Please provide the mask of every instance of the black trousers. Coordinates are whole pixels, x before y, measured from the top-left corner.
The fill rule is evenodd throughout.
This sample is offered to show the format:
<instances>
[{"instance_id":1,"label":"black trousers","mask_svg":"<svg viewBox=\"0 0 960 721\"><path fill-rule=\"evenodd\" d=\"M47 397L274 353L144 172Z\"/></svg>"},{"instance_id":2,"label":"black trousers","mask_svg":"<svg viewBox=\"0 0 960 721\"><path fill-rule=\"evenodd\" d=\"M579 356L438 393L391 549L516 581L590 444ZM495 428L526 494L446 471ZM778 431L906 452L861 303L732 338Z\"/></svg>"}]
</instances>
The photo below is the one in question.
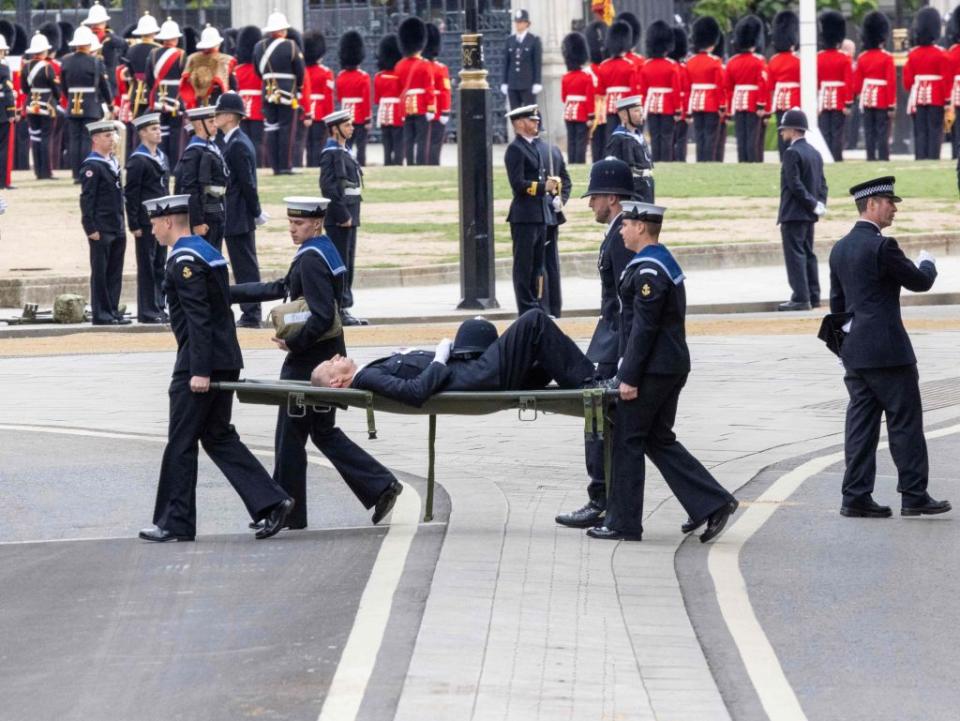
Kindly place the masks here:
<instances>
[{"instance_id":1,"label":"black trousers","mask_svg":"<svg viewBox=\"0 0 960 721\"><path fill-rule=\"evenodd\" d=\"M839 162L843 160L843 151L845 143L845 135L844 131L845 123L845 117L842 111L838 110L827 110L821 112L818 117L818 125L826 143L832 154L835 161Z\"/></svg>"},{"instance_id":2,"label":"black trousers","mask_svg":"<svg viewBox=\"0 0 960 721\"><path fill-rule=\"evenodd\" d=\"M15 123L11 122L0 123L0 189L8 187L8 160L11 148L11 142L15 142Z\"/></svg>"},{"instance_id":3,"label":"black trousers","mask_svg":"<svg viewBox=\"0 0 960 721\"><path fill-rule=\"evenodd\" d=\"M719 130L719 113L713 112L694 112L693 117L693 125L697 162L714 162L718 160L718 145L720 141Z\"/></svg>"},{"instance_id":4,"label":"black trousers","mask_svg":"<svg viewBox=\"0 0 960 721\"><path fill-rule=\"evenodd\" d=\"M428 122L425 115L410 115L405 118L403 129L404 152L407 165L426 165L428 137Z\"/></svg>"},{"instance_id":5,"label":"black trousers","mask_svg":"<svg viewBox=\"0 0 960 721\"><path fill-rule=\"evenodd\" d=\"M307 133L306 154L306 163L308 167L319 167L321 154L328 135L325 125L321 120L316 120L309 128Z\"/></svg>"},{"instance_id":6,"label":"black trousers","mask_svg":"<svg viewBox=\"0 0 960 721\"><path fill-rule=\"evenodd\" d=\"M913 119L914 127L915 159L940 159L943 140L943 132L944 110L943 106L931 106L918 105Z\"/></svg>"},{"instance_id":7,"label":"black trousers","mask_svg":"<svg viewBox=\"0 0 960 721\"><path fill-rule=\"evenodd\" d=\"M165 261L166 249L158 243L149 228L141 229L141 237L135 237L135 246L137 270L137 319L141 322L155 321L161 318L163 312L162 295L161 288L164 276L164 263L158 263L157 255L161 255Z\"/></svg>"},{"instance_id":8,"label":"black trousers","mask_svg":"<svg viewBox=\"0 0 960 721\"><path fill-rule=\"evenodd\" d=\"M31 147L29 127L28 121L15 122L15 139L14 162L14 169L19 170L24 170L29 169L30 165Z\"/></svg>"},{"instance_id":9,"label":"black trousers","mask_svg":"<svg viewBox=\"0 0 960 721\"><path fill-rule=\"evenodd\" d=\"M928 466L927 449L923 433L922 406L916 365L866 369L846 369L844 380L849 396L845 427L845 470L842 489L844 505L857 504L873 492L876 473L876 455L880 432L882 414L886 415L890 451L898 472L897 491L902 493L902 506L920 505L927 499Z\"/></svg>"},{"instance_id":10,"label":"black trousers","mask_svg":"<svg viewBox=\"0 0 960 721\"><path fill-rule=\"evenodd\" d=\"M183 115L179 113L175 115L168 113L161 113L160 119L162 140L160 147L167 156L171 169L174 169L180 157L183 131Z\"/></svg>"},{"instance_id":11,"label":"black trousers","mask_svg":"<svg viewBox=\"0 0 960 721\"><path fill-rule=\"evenodd\" d=\"M429 165L440 165L442 150L446 134L446 125L435 119L429 123L428 162Z\"/></svg>"},{"instance_id":12,"label":"black trousers","mask_svg":"<svg viewBox=\"0 0 960 721\"><path fill-rule=\"evenodd\" d=\"M789 221L780 223L781 238L788 281L792 290L791 301L816 303L820 301L820 290L817 261L814 251L814 222Z\"/></svg>"},{"instance_id":13,"label":"black trousers","mask_svg":"<svg viewBox=\"0 0 960 721\"><path fill-rule=\"evenodd\" d=\"M591 162L594 163L605 158L605 149L608 136L607 124L601 123L596 126L590 139L591 153Z\"/></svg>"},{"instance_id":14,"label":"black trousers","mask_svg":"<svg viewBox=\"0 0 960 721\"><path fill-rule=\"evenodd\" d=\"M122 233L118 235L101 233L100 240L94 241L89 239L91 275L90 303L92 311L92 321L96 323L106 323L119 316L119 301L121 293L123 267L127 237Z\"/></svg>"},{"instance_id":15,"label":"black trousers","mask_svg":"<svg viewBox=\"0 0 960 721\"><path fill-rule=\"evenodd\" d=\"M309 129L303 125L303 110L297 109L294 114L292 125L292 135L291 163L292 167L298 168L304 166L304 158L308 132Z\"/></svg>"},{"instance_id":16,"label":"black trousers","mask_svg":"<svg viewBox=\"0 0 960 721\"><path fill-rule=\"evenodd\" d=\"M260 273L256 249L255 231L250 231L246 233L225 236L227 250L234 277L235 283L260 282ZM262 317L262 312L260 303L240 303L241 321L260 323Z\"/></svg>"},{"instance_id":17,"label":"black trousers","mask_svg":"<svg viewBox=\"0 0 960 721\"><path fill-rule=\"evenodd\" d=\"M212 217L208 215L206 221L208 228L207 233L203 236L206 241L220 252L222 252L224 223L223 217Z\"/></svg>"},{"instance_id":18,"label":"black trousers","mask_svg":"<svg viewBox=\"0 0 960 721\"><path fill-rule=\"evenodd\" d=\"M545 234L543 276L543 294L540 302L542 307L547 313L555 318L561 317L562 301L560 267L558 243L559 231L559 225L547 225Z\"/></svg>"},{"instance_id":19,"label":"black trousers","mask_svg":"<svg viewBox=\"0 0 960 721\"><path fill-rule=\"evenodd\" d=\"M585 122L565 121L567 136L567 162L571 164L584 164L586 161L586 153L588 130L588 124Z\"/></svg>"},{"instance_id":20,"label":"black trousers","mask_svg":"<svg viewBox=\"0 0 960 721\"><path fill-rule=\"evenodd\" d=\"M858 104L854 104L850 110L850 114L847 116L845 124L845 149L856 149L859 141L859 132L862 119L862 113Z\"/></svg>"},{"instance_id":21,"label":"black trousers","mask_svg":"<svg viewBox=\"0 0 960 721\"><path fill-rule=\"evenodd\" d=\"M247 134L257 151L257 167L266 167L265 156L264 129L264 124L262 120L243 119L240 124L243 131ZM316 152L318 157L322 149L323 142L325 142L325 135ZM320 127L325 131L322 123L319 123Z\"/></svg>"},{"instance_id":22,"label":"black trousers","mask_svg":"<svg viewBox=\"0 0 960 721\"><path fill-rule=\"evenodd\" d=\"M612 483L607 505L605 526L626 533L642 533L643 501L645 482L645 455L659 469L671 491L692 520L700 522L733 498L692 454L677 441L673 430L680 393L686 381L686 375L648 375L640 382L637 399L630 401L618 401L614 415Z\"/></svg>"},{"instance_id":23,"label":"black trousers","mask_svg":"<svg viewBox=\"0 0 960 721\"><path fill-rule=\"evenodd\" d=\"M763 125L759 116L755 112L741 111L735 113L734 119L738 158L738 162L762 162L762 131Z\"/></svg>"},{"instance_id":24,"label":"black trousers","mask_svg":"<svg viewBox=\"0 0 960 721\"><path fill-rule=\"evenodd\" d=\"M29 128L29 136L32 154L34 172L37 179L46 179L52 177L50 153L50 142L53 120L48 116L31 114L27 116Z\"/></svg>"},{"instance_id":25,"label":"black trousers","mask_svg":"<svg viewBox=\"0 0 960 721\"><path fill-rule=\"evenodd\" d=\"M687 162L687 151L689 128L689 124L684 120L675 122L673 141L673 148L672 157L675 162Z\"/></svg>"},{"instance_id":26,"label":"black trousers","mask_svg":"<svg viewBox=\"0 0 960 721\"><path fill-rule=\"evenodd\" d=\"M331 225L325 227L326 233L333 243L345 264L348 270L344 275L342 285L342 294L340 300L340 309L350 308L355 304L352 292L352 286L354 275L356 250L357 232L357 226L344 227Z\"/></svg>"},{"instance_id":27,"label":"black trousers","mask_svg":"<svg viewBox=\"0 0 960 721\"><path fill-rule=\"evenodd\" d=\"M532 92L532 88L524 89L508 89L508 95L509 109L513 109L524 106L536 103L536 95Z\"/></svg>"},{"instance_id":28,"label":"black trousers","mask_svg":"<svg viewBox=\"0 0 960 721\"><path fill-rule=\"evenodd\" d=\"M510 223L513 251L513 265L512 276L518 312L521 316L528 310L541 308L539 297L539 278L541 277L544 264L546 225L533 223Z\"/></svg>"},{"instance_id":29,"label":"black trousers","mask_svg":"<svg viewBox=\"0 0 960 721\"><path fill-rule=\"evenodd\" d=\"M348 143L348 147L356 149L356 159L360 166L366 166L366 149L368 138L368 129L366 125L361 124L354 126L354 132L352 138Z\"/></svg>"},{"instance_id":30,"label":"black trousers","mask_svg":"<svg viewBox=\"0 0 960 721\"><path fill-rule=\"evenodd\" d=\"M318 412L309 407L303 417L290 416L286 404L279 407L275 439L275 455L274 478L281 488L295 500L295 506L288 519L290 527L305 527L308 521L306 480L308 467L306 445L308 438L331 463L363 506L369 509L396 478L390 471L354 442L336 426L336 409L332 407L326 412ZM337 338L321 342L323 349L312 349L308 359L296 359L288 354L279 377L284 380L309 380L311 371L318 361L337 354L346 355L346 350L342 335Z\"/></svg>"},{"instance_id":31,"label":"black trousers","mask_svg":"<svg viewBox=\"0 0 960 721\"><path fill-rule=\"evenodd\" d=\"M385 165L403 165L403 126L382 126L381 131Z\"/></svg>"},{"instance_id":32,"label":"black trousers","mask_svg":"<svg viewBox=\"0 0 960 721\"><path fill-rule=\"evenodd\" d=\"M91 151L91 139L85 125L93 120L86 118L66 118L66 129L68 153L68 161L74 181L80 178L79 172L81 164Z\"/></svg>"},{"instance_id":33,"label":"black trousers","mask_svg":"<svg viewBox=\"0 0 960 721\"><path fill-rule=\"evenodd\" d=\"M266 142L268 163L273 170L274 174L291 170L291 146L294 130L293 126L294 110L289 106L264 102L262 106L264 118L264 133Z\"/></svg>"},{"instance_id":34,"label":"black trousers","mask_svg":"<svg viewBox=\"0 0 960 721\"><path fill-rule=\"evenodd\" d=\"M888 111L884 109L865 108L863 112L863 121L867 161L889 160L889 133L890 117Z\"/></svg>"},{"instance_id":35,"label":"black trousers","mask_svg":"<svg viewBox=\"0 0 960 721\"><path fill-rule=\"evenodd\" d=\"M271 508L286 499L286 495L240 439L231 421L233 392L215 391L194 394L189 387L189 372L178 372L173 375L169 389L170 414L167 445L163 454L153 521L155 525L177 535L194 536L196 532L196 491L199 442L239 495L252 519L257 521L265 517ZM211 381L237 381L240 370L212 371Z\"/></svg>"}]
</instances>

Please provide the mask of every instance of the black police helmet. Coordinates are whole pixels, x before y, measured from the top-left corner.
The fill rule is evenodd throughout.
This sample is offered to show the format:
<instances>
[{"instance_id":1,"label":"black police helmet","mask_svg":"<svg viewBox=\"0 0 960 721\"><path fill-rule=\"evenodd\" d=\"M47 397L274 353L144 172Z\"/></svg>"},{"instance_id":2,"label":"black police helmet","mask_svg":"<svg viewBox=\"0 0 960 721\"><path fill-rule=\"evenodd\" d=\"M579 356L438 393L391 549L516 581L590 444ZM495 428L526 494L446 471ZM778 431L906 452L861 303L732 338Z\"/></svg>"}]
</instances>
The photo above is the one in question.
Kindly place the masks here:
<instances>
[{"instance_id":1,"label":"black police helmet","mask_svg":"<svg viewBox=\"0 0 960 721\"><path fill-rule=\"evenodd\" d=\"M632 173L629 166L623 161L611 157L596 162L591 166L588 188L582 197L587 197L593 195L616 195L628 198L634 194Z\"/></svg>"},{"instance_id":2,"label":"black police helmet","mask_svg":"<svg viewBox=\"0 0 960 721\"><path fill-rule=\"evenodd\" d=\"M800 130L805 132L809 130L808 120L805 113L800 108L793 108L786 111L783 115L778 129L791 129Z\"/></svg>"},{"instance_id":3,"label":"black police helmet","mask_svg":"<svg viewBox=\"0 0 960 721\"><path fill-rule=\"evenodd\" d=\"M246 112L243 100L239 94L235 92L226 92L219 97L216 104L216 113L233 113L246 118Z\"/></svg>"},{"instance_id":4,"label":"black police helmet","mask_svg":"<svg viewBox=\"0 0 960 721\"><path fill-rule=\"evenodd\" d=\"M477 317L463 322L458 329L451 352L451 357L462 358L473 358L482 354L498 339L498 332L493 323L481 317Z\"/></svg>"}]
</instances>

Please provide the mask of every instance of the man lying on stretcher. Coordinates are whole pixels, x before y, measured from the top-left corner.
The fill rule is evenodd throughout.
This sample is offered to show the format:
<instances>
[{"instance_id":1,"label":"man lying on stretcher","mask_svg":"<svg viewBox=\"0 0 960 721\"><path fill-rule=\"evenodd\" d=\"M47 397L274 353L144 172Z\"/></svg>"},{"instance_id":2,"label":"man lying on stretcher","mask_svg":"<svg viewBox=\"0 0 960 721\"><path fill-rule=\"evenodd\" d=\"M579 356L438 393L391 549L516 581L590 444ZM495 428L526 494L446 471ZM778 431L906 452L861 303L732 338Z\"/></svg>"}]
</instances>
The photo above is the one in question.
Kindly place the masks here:
<instances>
[{"instance_id":1,"label":"man lying on stretcher","mask_svg":"<svg viewBox=\"0 0 960 721\"><path fill-rule=\"evenodd\" d=\"M453 342L444 338L433 352L418 350L396 353L361 367L352 359L338 355L316 366L311 375L311 384L322 387L363 389L417 407L422 406L433 394L445 391L502 391L544 388L553 380L562 389L597 387L604 383L597 378L594 365L542 310L528 310L481 353L469 358L450 357Z\"/></svg>"}]
</instances>

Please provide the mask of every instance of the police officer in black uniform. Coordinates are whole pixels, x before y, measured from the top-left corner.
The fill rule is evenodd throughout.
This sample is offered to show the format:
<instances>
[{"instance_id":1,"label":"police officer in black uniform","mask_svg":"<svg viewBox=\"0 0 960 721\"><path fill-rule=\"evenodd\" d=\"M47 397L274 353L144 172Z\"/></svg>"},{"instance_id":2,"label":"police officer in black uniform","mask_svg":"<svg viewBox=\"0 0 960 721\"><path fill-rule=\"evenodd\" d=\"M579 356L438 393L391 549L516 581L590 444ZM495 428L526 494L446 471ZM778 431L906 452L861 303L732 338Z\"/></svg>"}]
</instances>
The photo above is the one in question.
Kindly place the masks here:
<instances>
[{"instance_id":1,"label":"police officer in black uniform","mask_svg":"<svg viewBox=\"0 0 960 721\"><path fill-rule=\"evenodd\" d=\"M219 251L222 245L224 226L224 196L226 192L227 171L221 150L215 141L217 131L214 122L215 106L203 106L188 110L187 115L193 127L193 135L174 171L176 193L190 195L190 219L193 233L202 237Z\"/></svg>"},{"instance_id":2,"label":"police officer in black uniform","mask_svg":"<svg viewBox=\"0 0 960 721\"><path fill-rule=\"evenodd\" d=\"M50 148L50 139L60 97L60 83L48 56L52 48L47 38L38 31L33 37L30 45L25 54L32 57L21 69L21 89L26 97L26 110L29 127L30 144L33 151L34 172L37 179L52 179Z\"/></svg>"},{"instance_id":3,"label":"police officer in black uniform","mask_svg":"<svg viewBox=\"0 0 960 721\"><path fill-rule=\"evenodd\" d=\"M231 309L227 263L221 254L197 235L190 235L189 196L181 195L146 201L155 238L170 249L166 270L166 285L172 329L179 347L169 390L170 410L168 442L163 455L152 527L141 531L139 537L153 542L194 541L196 534L196 497L198 446L199 442L241 497L253 521L263 521L256 534L257 539L271 537L282 528L295 502L279 487L240 439L231 423L233 392L211 390L210 382L237 381L243 363Z\"/></svg>"},{"instance_id":4,"label":"police officer in black uniform","mask_svg":"<svg viewBox=\"0 0 960 721\"><path fill-rule=\"evenodd\" d=\"M131 323L119 311L123 266L126 244L123 198L120 180L120 166L113 154L118 140L115 123L102 119L87 125L91 138L92 151L80 166L81 186L80 205L83 228L90 245L92 324L97 325L122 325Z\"/></svg>"},{"instance_id":5,"label":"police officer in black uniform","mask_svg":"<svg viewBox=\"0 0 960 721\"><path fill-rule=\"evenodd\" d=\"M504 72L501 92L508 97L508 106L513 109L536 103L536 97L542 90L541 80L542 64L542 45L539 37L529 32L530 18L527 10L517 9L513 16L516 33L509 37L505 47Z\"/></svg>"},{"instance_id":6,"label":"police officer in black uniform","mask_svg":"<svg viewBox=\"0 0 960 721\"><path fill-rule=\"evenodd\" d=\"M562 298L559 257L559 226L567 222L562 209L569 199L572 191L572 182L561 150L557 146L538 138L537 146L549 175L560 178L560 193L551 197L547 208L548 214L545 234L542 290L540 302L542 307L554 318L560 318L562 309Z\"/></svg>"},{"instance_id":7,"label":"police officer in black uniform","mask_svg":"<svg viewBox=\"0 0 960 721\"><path fill-rule=\"evenodd\" d=\"M67 120L66 127L69 163L74 181L80 183L80 165L90 151L89 135L86 131L86 124L104 117L103 107L109 107L112 101L112 92L105 65L101 59L92 53L92 46L96 38L86 26L79 26L69 44L75 50L62 59L61 76L62 90L67 102L66 113Z\"/></svg>"},{"instance_id":8,"label":"police officer in black uniform","mask_svg":"<svg viewBox=\"0 0 960 721\"><path fill-rule=\"evenodd\" d=\"M357 230L360 224L360 214L362 182L362 169L346 145L354 132L351 110L339 110L325 116L323 120L329 135L320 157L320 170L319 183L322 196L330 201L324 220L324 228L348 268L343 281L339 308L343 325L366 325L368 321L353 316L348 309L353 306L352 285L355 265Z\"/></svg>"},{"instance_id":9,"label":"police officer in black uniform","mask_svg":"<svg viewBox=\"0 0 960 721\"><path fill-rule=\"evenodd\" d=\"M519 316L531 309L540 308L538 281L544 265L546 226L550 216L549 205L560 190L560 180L555 177L548 177L547 166L537 144L540 120L537 105L529 105L514 109L507 114L513 125L515 137L506 150L504 159L508 181L514 195L506 221L510 223L513 246L513 282Z\"/></svg>"},{"instance_id":10,"label":"police officer in black uniform","mask_svg":"<svg viewBox=\"0 0 960 721\"><path fill-rule=\"evenodd\" d=\"M690 530L708 524L700 539L703 543L717 536L739 504L677 440L673 432L679 396L690 370L690 358L685 339L685 300L684 274L670 252L658 242L665 208L636 201L624 201L621 232L625 246L635 253L618 285L621 307L618 375L620 396L614 418L612 485L604 525L587 530L588 537L610 540L641 540L646 456L658 467L672 492L692 519Z\"/></svg>"},{"instance_id":11,"label":"police officer in black uniform","mask_svg":"<svg viewBox=\"0 0 960 721\"><path fill-rule=\"evenodd\" d=\"M653 174L653 162L649 146L640 128L643 120L643 102L641 96L632 96L621 99L617 104L618 116L620 123L609 135L604 155L624 161L630 167L633 177L634 197L642 202L653 203L655 196L655 188Z\"/></svg>"},{"instance_id":12,"label":"police officer in black uniform","mask_svg":"<svg viewBox=\"0 0 960 721\"><path fill-rule=\"evenodd\" d=\"M152 233L150 220L143 202L169 195L169 164L166 156L159 146L162 141L160 113L148 113L135 118L132 123L138 134L139 144L127 158L124 191L128 227L135 238L137 266L137 318L140 323L162 323L165 319L164 307L165 303L162 288L166 259L166 248L158 244Z\"/></svg>"},{"instance_id":13,"label":"police officer in black uniform","mask_svg":"<svg viewBox=\"0 0 960 721\"><path fill-rule=\"evenodd\" d=\"M288 197L285 201L291 237L297 250L285 279L272 283L251 283L234 285L231 290L234 302L265 301L289 296L291 301L303 299L308 317L298 330L275 341L287 354L279 376L284 380L309 380L313 368L323 361L346 353L337 304L340 297L340 285L346 273L346 267L333 243L323 232L323 223L329 202L326 198ZM274 478L294 499L297 504L286 522L289 528L305 528L307 523L306 480L307 468L306 443L309 438L340 474L365 508L374 508L373 523L378 523L391 509L403 487L393 474L336 427L336 411L333 407L323 411L307 408L303 416L291 415L287 406L279 408L276 432Z\"/></svg>"},{"instance_id":14,"label":"police officer in black uniform","mask_svg":"<svg viewBox=\"0 0 960 721\"><path fill-rule=\"evenodd\" d=\"M872 497L876 472L876 454L883 414L886 418L890 450L898 472L897 490L901 495L901 516L934 515L952 510L949 501L934 501L927 492L929 469L923 425L916 356L900 315L900 288L923 293L932 287L937 275L935 258L922 250L915 265L906 257L893 238L883 236L881 231L892 224L901 198L895 194L895 177L885 176L849 188L860 216L850 233L838 241L830 254L830 305L832 314L848 314L839 318L845 335L839 352L845 369L844 381L850 398L846 414L845 447L846 467L843 480L841 515L856 517L890 517L891 507L879 505Z\"/></svg>"},{"instance_id":15,"label":"police officer in black uniform","mask_svg":"<svg viewBox=\"0 0 960 721\"><path fill-rule=\"evenodd\" d=\"M620 232L622 220L622 203L633 196L633 180L630 168L622 161L610 158L594 163L591 168L588 188L583 197L588 197L596 222L606 225L604 237L599 250L598 269L601 282L601 313L586 354L597 365L597 375L607 380L615 375L619 356L619 321L620 313L617 283L634 253L625 247ZM601 521L606 508L607 496L605 481L603 443L601 439L590 439L585 442L586 467L589 479L587 504L577 510L559 515L554 520L559 524L575 528L591 528Z\"/></svg>"}]
</instances>

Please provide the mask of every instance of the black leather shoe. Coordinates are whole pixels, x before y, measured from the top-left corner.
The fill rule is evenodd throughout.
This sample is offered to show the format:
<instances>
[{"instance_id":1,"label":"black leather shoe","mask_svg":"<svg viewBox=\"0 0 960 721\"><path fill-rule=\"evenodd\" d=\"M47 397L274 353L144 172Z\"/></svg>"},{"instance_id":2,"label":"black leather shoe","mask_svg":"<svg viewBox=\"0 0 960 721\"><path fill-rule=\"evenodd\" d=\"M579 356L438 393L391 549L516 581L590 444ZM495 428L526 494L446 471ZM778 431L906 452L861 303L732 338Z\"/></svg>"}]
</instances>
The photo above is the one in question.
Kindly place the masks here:
<instances>
[{"instance_id":1,"label":"black leather shoe","mask_svg":"<svg viewBox=\"0 0 960 721\"><path fill-rule=\"evenodd\" d=\"M355 317L348 310L341 310L340 314L342 326L358 326L369 325L369 321L365 319Z\"/></svg>"},{"instance_id":2,"label":"black leather shoe","mask_svg":"<svg viewBox=\"0 0 960 721\"><path fill-rule=\"evenodd\" d=\"M594 378L586 381L579 387L582 389L590 389L594 388L608 390L617 390L621 382L620 377L616 375L610 378Z\"/></svg>"},{"instance_id":3,"label":"black leather shoe","mask_svg":"<svg viewBox=\"0 0 960 721\"><path fill-rule=\"evenodd\" d=\"M295 504L293 499L289 498L275 505L266 518L263 519L263 527L255 533L255 537L260 540L272 537L278 533L284 526L287 517L292 510Z\"/></svg>"},{"instance_id":4,"label":"black leather shoe","mask_svg":"<svg viewBox=\"0 0 960 721\"><path fill-rule=\"evenodd\" d=\"M811 300L810 304L812 309L819 309L821 306L821 302L818 298L817 300Z\"/></svg>"},{"instance_id":5,"label":"black leather shoe","mask_svg":"<svg viewBox=\"0 0 960 721\"><path fill-rule=\"evenodd\" d=\"M592 538L604 540L642 541L642 533L625 533L618 530L612 529L605 526L598 526L587 530L586 535Z\"/></svg>"},{"instance_id":6,"label":"black leather shoe","mask_svg":"<svg viewBox=\"0 0 960 721\"><path fill-rule=\"evenodd\" d=\"M282 528L289 530L302 530L307 528L307 523L301 524L286 523ZM264 526L264 522L265 521L251 522L248 524L248 528L252 530L261 530Z\"/></svg>"},{"instance_id":7,"label":"black leather shoe","mask_svg":"<svg viewBox=\"0 0 960 721\"><path fill-rule=\"evenodd\" d=\"M128 318L123 317L115 319L114 324L119 325L128 325L132 324L132 320Z\"/></svg>"},{"instance_id":8,"label":"black leather shoe","mask_svg":"<svg viewBox=\"0 0 960 721\"><path fill-rule=\"evenodd\" d=\"M141 530L138 535L140 539L153 542L191 542L195 541L195 536L181 536L173 534L163 529L153 526L153 527Z\"/></svg>"},{"instance_id":9,"label":"black leather shoe","mask_svg":"<svg viewBox=\"0 0 960 721\"><path fill-rule=\"evenodd\" d=\"M236 322L236 327L238 328L261 329L261 322L254 320L244 320L242 319Z\"/></svg>"},{"instance_id":10,"label":"black leather shoe","mask_svg":"<svg viewBox=\"0 0 960 721\"><path fill-rule=\"evenodd\" d=\"M840 514L845 517L868 518L888 518L892 516L892 509L888 506L883 506L875 502L871 497L857 502L841 506Z\"/></svg>"},{"instance_id":11,"label":"black leather shoe","mask_svg":"<svg viewBox=\"0 0 960 721\"><path fill-rule=\"evenodd\" d=\"M901 516L910 517L925 515L935 515L945 513L951 511L952 507L948 500L938 501L928 497L927 501L923 505L901 508Z\"/></svg>"},{"instance_id":12,"label":"black leather shoe","mask_svg":"<svg viewBox=\"0 0 960 721\"><path fill-rule=\"evenodd\" d=\"M739 503L735 498L711 514L708 519L706 530L701 534L700 539L702 543L708 542L718 536L723 530L730 516L737 510Z\"/></svg>"},{"instance_id":13,"label":"black leather shoe","mask_svg":"<svg viewBox=\"0 0 960 721\"><path fill-rule=\"evenodd\" d=\"M395 504L397 498L403 490L402 484L395 479L386 490L382 492L375 505L372 520L372 524L376 525L391 511Z\"/></svg>"},{"instance_id":14,"label":"black leather shoe","mask_svg":"<svg viewBox=\"0 0 960 721\"><path fill-rule=\"evenodd\" d=\"M790 301L779 304L778 311L805 311L811 309L811 304L808 302L799 302Z\"/></svg>"},{"instance_id":15,"label":"black leather shoe","mask_svg":"<svg viewBox=\"0 0 960 721\"><path fill-rule=\"evenodd\" d=\"M696 521L688 517L688 518L681 526L681 532L685 534L689 533L696 530L709 520L706 518Z\"/></svg>"},{"instance_id":16,"label":"black leather shoe","mask_svg":"<svg viewBox=\"0 0 960 721\"><path fill-rule=\"evenodd\" d=\"M604 507L591 500L584 506L572 512L556 516L555 521L557 524L573 528L592 528L598 525L603 519L605 512Z\"/></svg>"},{"instance_id":17,"label":"black leather shoe","mask_svg":"<svg viewBox=\"0 0 960 721\"><path fill-rule=\"evenodd\" d=\"M162 318L157 317L155 318L138 318L138 324L161 324L164 322Z\"/></svg>"}]
</instances>

